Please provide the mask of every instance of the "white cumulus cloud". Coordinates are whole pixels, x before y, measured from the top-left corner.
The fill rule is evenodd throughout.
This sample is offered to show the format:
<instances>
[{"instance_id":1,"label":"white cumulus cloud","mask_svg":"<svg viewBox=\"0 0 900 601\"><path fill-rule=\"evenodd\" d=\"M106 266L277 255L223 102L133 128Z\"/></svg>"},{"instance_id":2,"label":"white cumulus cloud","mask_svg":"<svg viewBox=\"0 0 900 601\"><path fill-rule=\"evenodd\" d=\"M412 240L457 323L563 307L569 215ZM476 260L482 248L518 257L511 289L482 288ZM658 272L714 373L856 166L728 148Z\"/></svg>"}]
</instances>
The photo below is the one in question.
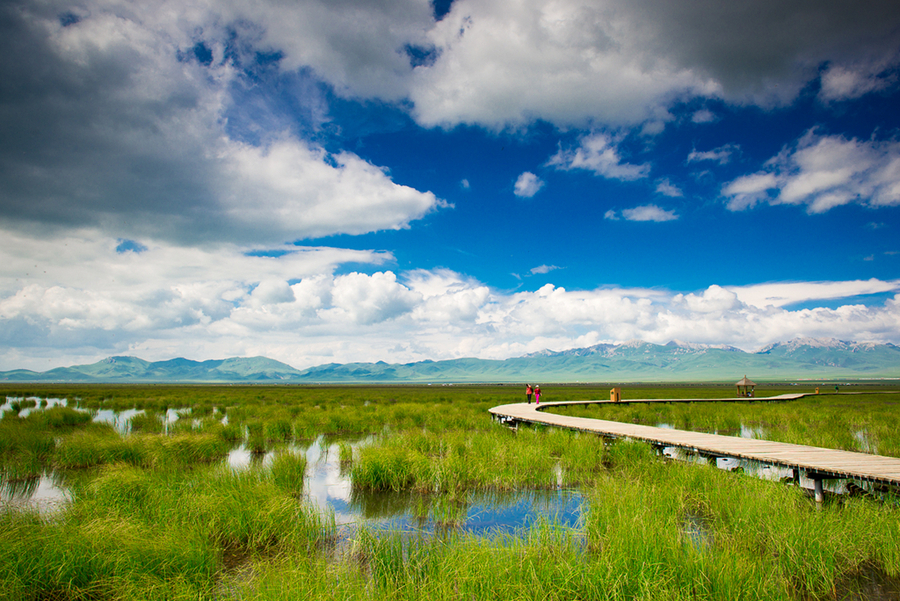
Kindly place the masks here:
<instances>
[{"instance_id":1,"label":"white cumulus cloud","mask_svg":"<svg viewBox=\"0 0 900 601\"><path fill-rule=\"evenodd\" d=\"M678 216L674 211L662 209L656 205L645 205L622 210L622 217L627 220L632 221L644 221L661 222L677 220Z\"/></svg>"},{"instance_id":2,"label":"white cumulus cloud","mask_svg":"<svg viewBox=\"0 0 900 601\"><path fill-rule=\"evenodd\" d=\"M562 170L569 170L580 169L587 170L606 178L630 181L644 178L649 174L650 164L643 164L637 165L624 162L617 145L618 141L611 135L604 133L594 133L583 138L576 149L561 150L548 161L548 164Z\"/></svg>"},{"instance_id":3,"label":"white cumulus cloud","mask_svg":"<svg viewBox=\"0 0 900 601\"><path fill-rule=\"evenodd\" d=\"M283 53L278 66L285 70L315 63L341 81L340 70L355 88L370 89L362 80L370 67L390 54L402 73L403 57L383 49L430 22L428 3L413 0L395 10L362 5L326 27L328 18L342 12L328 3L306 2L306 13L299 6L260 2L254 19L246 18L246 5L191 3L157 1L142 3L87 2L76 16L67 2L8 3L0 10L10 29L0 42L0 53L22 59L2 62L0 77L14 84L0 111L4 129L0 141L0 213L4 224L15 227L40 225L50 232L91 226L128 238L150 237L184 243L272 244L339 233L355 234L402 227L445 204L432 194L394 183L386 171L348 151L329 153L295 128L298 115L309 117L306 127L315 129L323 118L321 108L303 108L305 99L297 99L298 112L280 116L267 102L243 103L238 97L249 84L240 69L241 61L256 60L253 50ZM364 38L328 38L329 28L346 25L352 32L353 24L368 33ZM302 41L287 35L290 22L318 30ZM194 54L198 43L209 53L202 63ZM392 43L389 39L389 23L398 25ZM259 112L256 122L246 117L247 111ZM364 24L357 20L367 11L372 13ZM377 45L379 59L366 52Z\"/></svg>"},{"instance_id":4,"label":"white cumulus cloud","mask_svg":"<svg viewBox=\"0 0 900 601\"><path fill-rule=\"evenodd\" d=\"M897 60L895 56L893 61L862 62L855 64L844 64L830 65L821 76L821 87L819 95L822 100L826 102L850 100L872 92L884 89L896 82L896 75L890 74L889 69L897 66Z\"/></svg>"},{"instance_id":5,"label":"white cumulus cloud","mask_svg":"<svg viewBox=\"0 0 900 601\"><path fill-rule=\"evenodd\" d=\"M864 280L833 282L785 282L733 287L726 288L742 302L759 308L772 307L780 307L810 301L830 300L883 293L900 292L900 280L886 281L871 279Z\"/></svg>"},{"instance_id":6,"label":"white cumulus cloud","mask_svg":"<svg viewBox=\"0 0 900 601\"><path fill-rule=\"evenodd\" d=\"M546 274L558 269L561 269L557 266L553 265L541 265L531 269L530 272L532 275L539 274Z\"/></svg>"},{"instance_id":7,"label":"white cumulus cloud","mask_svg":"<svg viewBox=\"0 0 900 601\"><path fill-rule=\"evenodd\" d=\"M240 224L241 230L253 232L253 238L272 241L293 240L339 233L360 234L382 229L399 229L444 203L431 194L393 183L383 170L347 152L329 156L322 148L313 148L300 141L289 140L275 143L267 148L230 144L223 159L226 166L218 192L223 212L231 223Z\"/></svg>"},{"instance_id":8,"label":"white cumulus cloud","mask_svg":"<svg viewBox=\"0 0 900 601\"><path fill-rule=\"evenodd\" d=\"M857 140L834 135L822 135L811 129L795 143L768 161L765 170L735 179L723 187L722 193L730 210L741 210L752 207L758 203L805 205L809 213L821 213L841 205L856 203L871 207L894 206L900 204L900 143L895 141Z\"/></svg>"},{"instance_id":9,"label":"white cumulus cloud","mask_svg":"<svg viewBox=\"0 0 900 601\"><path fill-rule=\"evenodd\" d=\"M528 198L532 197L544 186L545 182L531 172L523 172L517 179L515 183L514 190L515 195L522 198Z\"/></svg>"},{"instance_id":10,"label":"white cumulus cloud","mask_svg":"<svg viewBox=\"0 0 900 601\"><path fill-rule=\"evenodd\" d=\"M730 162L734 154L739 151L739 146L732 144L728 144L708 151L698 151L695 149L690 152L686 161L688 163L704 161L709 161L724 165Z\"/></svg>"},{"instance_id":11,"label":"white cumulus cloud","mask_svg":"<svg viewBox=\"0 0 900 601\"><path fill-rule=\"evenodd\" d=\"M656 192L665 196L672 197L680 197L684 196L683 190L673 184L666 178L657 181Z\"/></svg>"},{"instance_id":12,"label":"white cumulus cloud","mask_svg":"<svg viewBox=\"0 0 900 601\"><path fill-rule=\"evenodd\" d=\"M540 119L563 126L597 122L616 127L645 124L650 135L671 119L669 107L686 98L719 98L735 104L784 105L794 100L806 84L819 77L819 66L829 64L834 71L823 80L825 94L848 96L873 87L871 75L865 76L866 82L837 83L839 70L853 72L895 60L900 16L888 1L850 5L838 3L796 3L762 0L750 4L708 1L684 3L653 0L455 0L449 13L425 34L435 50L433 63L415 68L409 85L416 119L424 125L480 124L493 129L519 126ZM702 110L695 113L697 122L707 122L711 116Z\"/></svg>"}]
</instances>

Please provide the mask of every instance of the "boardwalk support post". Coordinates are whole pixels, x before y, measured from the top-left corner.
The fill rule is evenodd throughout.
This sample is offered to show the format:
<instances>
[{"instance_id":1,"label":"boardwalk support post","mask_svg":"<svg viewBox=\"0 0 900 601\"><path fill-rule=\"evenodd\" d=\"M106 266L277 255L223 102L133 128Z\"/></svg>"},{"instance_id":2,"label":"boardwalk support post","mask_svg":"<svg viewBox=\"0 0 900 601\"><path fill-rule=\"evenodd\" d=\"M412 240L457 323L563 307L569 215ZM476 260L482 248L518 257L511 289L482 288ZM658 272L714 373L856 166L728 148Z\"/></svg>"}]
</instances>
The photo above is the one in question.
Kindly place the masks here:
<instances>
[{"instance_id":1,"label":"boardwalk support post","mask_svg":"<svg viewBox=\"0 0 900 601\"><path fill-rule=\"evenodd\" d=\"M717 467L717 462L718 456L714 454L703 452L699 452L698 454L707 461L708 464L713 467Z\"/></svg>"},{"instance_id":2,"label":"boardwalk support post","mask_svg":"<svg viewBox=\"0 0 900 601\"><path fill-rule=\"evenodd\" d=\"M822 503L824 500L823 481L820 476L813 479L814 487L814 494L816 503Z\"/></svg>"}]
</instances>

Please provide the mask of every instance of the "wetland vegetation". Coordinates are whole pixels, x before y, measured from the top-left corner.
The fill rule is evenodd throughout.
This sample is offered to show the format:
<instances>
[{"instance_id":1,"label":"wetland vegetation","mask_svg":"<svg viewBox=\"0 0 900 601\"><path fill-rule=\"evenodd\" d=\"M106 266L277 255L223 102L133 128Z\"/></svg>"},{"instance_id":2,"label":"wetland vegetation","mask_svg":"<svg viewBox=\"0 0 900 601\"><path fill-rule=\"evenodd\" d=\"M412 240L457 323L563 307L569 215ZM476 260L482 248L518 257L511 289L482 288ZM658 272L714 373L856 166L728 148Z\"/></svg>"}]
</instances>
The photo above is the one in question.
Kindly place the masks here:
<instances>
[{"instance_id":1,"label":"wetland vegetation","mask_svg":"<svg viewBox=\"0 0 900 601\"><path fill-rule=\"evenodd\" d=\"M797 400L781 402L765 402L758 399L737 403L676 403L583 405L551 408L552 413L656 426L662 425L684 430L752 437L781 442L900 457L900 394L890 394L883 390L858 390L853 394L808 396ZM644 398L659 398L660 389L639 391Z\"/></svg>"},{"instance_id":2,"label":"wetland vegetation","mask_svg":"<svg viewBox=\"0 0 900 601\"><path fill-rule=\"evenodd\" d=\"M6 385L0 432L4 502L0 517L0 599L597 599L888 599L900 596L900 510L896 498L831 497L820 509L797 487L699 465L663 460L647 445L624 442L609 444L592 435L540 427L509 429L491 420L487 408L524 399L519 386L103 386ZM862 440L880 453L896 455L898 391L887 395L880 386L873 393L781 403L694 404L566 408L595 417L740 434L742 427L778 440L858 450ZM332 450L355 495L371 493L443 525L428 531L377 527L362 517L343 535L334 512L311 503L306 448L316 439ZM575 489L584 501L582 519L574 526L549 517L523 529L473 532L461 527L474 491L497 494ZM14 502L14 492L51 476L66 491L64 501L49 511ZM728 397L731 387L666 387L625 390L633 397ZM608 398L610 387L564 386L547 388L546 401ZM227 459L237 450L262 458L236 470ZM758 389L759 396L798 391L794 386Z\"/></svg>"}]
</instances>

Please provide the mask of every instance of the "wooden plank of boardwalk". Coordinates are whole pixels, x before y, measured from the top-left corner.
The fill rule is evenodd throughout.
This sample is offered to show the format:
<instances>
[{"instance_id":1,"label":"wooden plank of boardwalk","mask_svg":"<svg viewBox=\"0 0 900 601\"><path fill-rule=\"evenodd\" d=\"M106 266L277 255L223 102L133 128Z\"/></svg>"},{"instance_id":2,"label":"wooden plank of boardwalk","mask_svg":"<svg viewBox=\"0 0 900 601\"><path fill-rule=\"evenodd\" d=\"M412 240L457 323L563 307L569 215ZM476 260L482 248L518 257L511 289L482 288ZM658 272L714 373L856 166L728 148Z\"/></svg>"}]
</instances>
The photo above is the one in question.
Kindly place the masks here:
<instances>
[{"instance_id":1,"label":"wooden plank of boardwalk","mask_svg":"<svg viewBox=\"0 0 900 601\"><path fill-rule=\"evenodd\" d=\"M595 433L605 436L645 441L655 445L677 447L709 457L733 457L782 466L805 472L808 477L817 480L833 478L863 480L900 487L900 458L837 450L801 445L694 432L596 419L566 416L547 413L543 410L556 406L596 404L608 404L612 401L544 402L540 405L521 403L498 406L488 410L495 416L519 422L537 423ZM651 399L629 400L627 403L739 401L747 402L749 398L730 398L726 399ZM801 398L803 394L753 398L754 401L786 401Z\"/></svg>"}]
</instances>

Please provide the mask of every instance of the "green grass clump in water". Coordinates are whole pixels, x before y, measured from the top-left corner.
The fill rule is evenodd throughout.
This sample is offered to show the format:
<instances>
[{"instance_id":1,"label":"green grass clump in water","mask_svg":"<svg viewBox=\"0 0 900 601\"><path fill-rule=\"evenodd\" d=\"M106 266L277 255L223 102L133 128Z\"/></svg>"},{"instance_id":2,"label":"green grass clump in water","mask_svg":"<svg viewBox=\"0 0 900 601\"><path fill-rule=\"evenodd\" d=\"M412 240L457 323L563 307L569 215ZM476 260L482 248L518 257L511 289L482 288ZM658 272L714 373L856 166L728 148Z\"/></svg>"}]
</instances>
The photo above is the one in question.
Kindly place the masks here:
<instances>
[{"instance_id":1,"label":"green grass clump in water","mask_svg":"<svg viewBox=\"0 0 900 601\"><path fill-rule=\"evenodd\" d=\"M232 443L238 442L242 440L244 436L243 429L240 425L229 423L227 424L219 424L219 426L211 428L210 430L215 433L223 440Z\"/></svg>"},{"instance_id":2,"label":"green grass clump in water","mask_svg":"<svg viewBox=\"0 0 900 601\"><path fill-rule=\"evenodd\" d=\"M158 448L156 462L164 464L170 463L184 465L191 465L199 463L209 463L220 459L225 456L231 446L213 434L201 434L178 434L166 437L157 438Z\"/></svg>"},{"instance_id":3,"label":"green grass clump in water","mask_svg":"<svg viewBox=\"0 0 900 601\"><path fill-rule=\"evenodd\" d=\"M247 422L247 439L246 443L248 448L251 452L260 454L266 452L269 447L268 441L264 431L264 423L260 421Z\"/></svg>"},{"instance_id":4,"label":"green grass clump in water","mask_svg":"<svg viewBox=\"0 0 900 601\"><path fill-rule=\"evenodd\" d=\"M23 419L8 413L0 422L0 472L3 480L12 481L38 477L50 463L56 446L55 438L72 431L77 427L90 421L91 415L63 407L55 407L49 410L33 412Z\"/></svg>"},{"instance_id":5,"label":"green grass clump in water","mask_svg":"<svg viewBox=\"0 0 900 601\"><path fill-rule=\"evenodd\" d=\"M284 419L277 419L270 422L266 422L265 427L265 433L267 440L275 442L289 442L293 437L293 429L289 420Z\"/></svg>"},{"instance_id":6,"label":"green grass clump in water","mask_svg":"<svg viewBox=\"0 0 900 601\"><path fill-rule=\"evenodd\" d=\"M96 425L91 429L76 432L62 439L57 448L54 455L55 466L62 469L85 468L124 461L133 465L148 465L151 460L151 453L147 443L153 439L140 435L125 437L120 436L111 425Z\"/></svg>"},{"instance_id":7,"label":"green grass clump in water","mask_svg":"<svg viewBox=\"0 0 900 601\"><path fill-rule=\"evenodd\" d=\"M281 488L291 493L298 495L302 492L307 462L305 455L297 454L285 450L275 454L269 467L274 483Z\"/></svg>"},{"instance_id":8,"label":"green grass clump in water","mask_svg":"<svg viewBox=\"0 0 900 601\"><path fill-rule=\"evenodd\" d=\"M85 524L70 520L50 525L26 514L12 512L0 514L0 580L3 584L0 599L28 601L43 599L196 599L198 590L206 589L216 566L215 556L196 543L172 532L158 531L149 535L133 522L110 516L98 516Z\"/></svg>"},{"instance_id":9,"label":"green grass clump in water","mask_svg":"<svg viewBox=\"0 0 900 601\"><path fill-rule=\"evenodd\" d=\"M11 432L6 432L4 427L0 426L0 479L12 481L22 480L39 476L52 455L54 444L53 438L38 432L17 429Z\"/></svg>"},{"instance_id":10,"label":"green grass clump in water","mask_svg":"<svg viewBox=\"0 0 900 601\"><path fill-rule=\"evenodd\" d=\"M125 463L136 466L146 466L171 464L182 466L209 462L222 458L231 446L214 434L177 434L169 436L146 434L119 435L111 426L97 426L89 430L76 432L62 439L54 453L55 467L63 469L77 469L117 463Z\"/></svg>"},{"instance_id":11,"label":"green grass clump in water","mask_svg":"<svg viewBox=\"0 0 900 601\"><path fill-rule=\"evenodd\" d=\"M589 481L603 468L604 446L596 436L560 430L540 431L524 428L514 435L500 425L483 432L452 431L440 433L409 431L386 438L380 443L361 447L351 470L352 485L373 490L405 490L453 492L473 488L482 488L506 490L522 487L552 488L561 485L572 486Z\"/></svg>"},{"instance_id":12,"label":"green grass clump in water","mask_svg":"<svg viewBox=\"0 0 900 601\"><path fill-rule=\"evenodd\" d=\"M351 445L345 442L338 442L339 458L339 462L342 470L347 470L352 466L353 460L353 449Z\"/></svg>"},{"instance_id":13,"label":"green grass clump in water","mask_svg":"<svg viewBox=\"0 0 900 601\"><path fill-rule=\"evenodd\" d=\"M136 415L130 419L131 433L145 432L150 433L160 433L164 430L163 423L164 415L153 411L144 411L146 412Z\"/></svg>"},{"instance_id":14,"label":"green grass clump in water","mask_svg":"<svg viewBox=\"0 0 900 601\"><path fill-rule=\"evenodd\" d=\"M89 413L62 406L54 406L52 408L40 411L36 411L29 414L25 421L30 424L34 424L37 426L44 426L55 429L61 429L84 425L91 421L91 416Z\"/></svg>"}]
</instances>

